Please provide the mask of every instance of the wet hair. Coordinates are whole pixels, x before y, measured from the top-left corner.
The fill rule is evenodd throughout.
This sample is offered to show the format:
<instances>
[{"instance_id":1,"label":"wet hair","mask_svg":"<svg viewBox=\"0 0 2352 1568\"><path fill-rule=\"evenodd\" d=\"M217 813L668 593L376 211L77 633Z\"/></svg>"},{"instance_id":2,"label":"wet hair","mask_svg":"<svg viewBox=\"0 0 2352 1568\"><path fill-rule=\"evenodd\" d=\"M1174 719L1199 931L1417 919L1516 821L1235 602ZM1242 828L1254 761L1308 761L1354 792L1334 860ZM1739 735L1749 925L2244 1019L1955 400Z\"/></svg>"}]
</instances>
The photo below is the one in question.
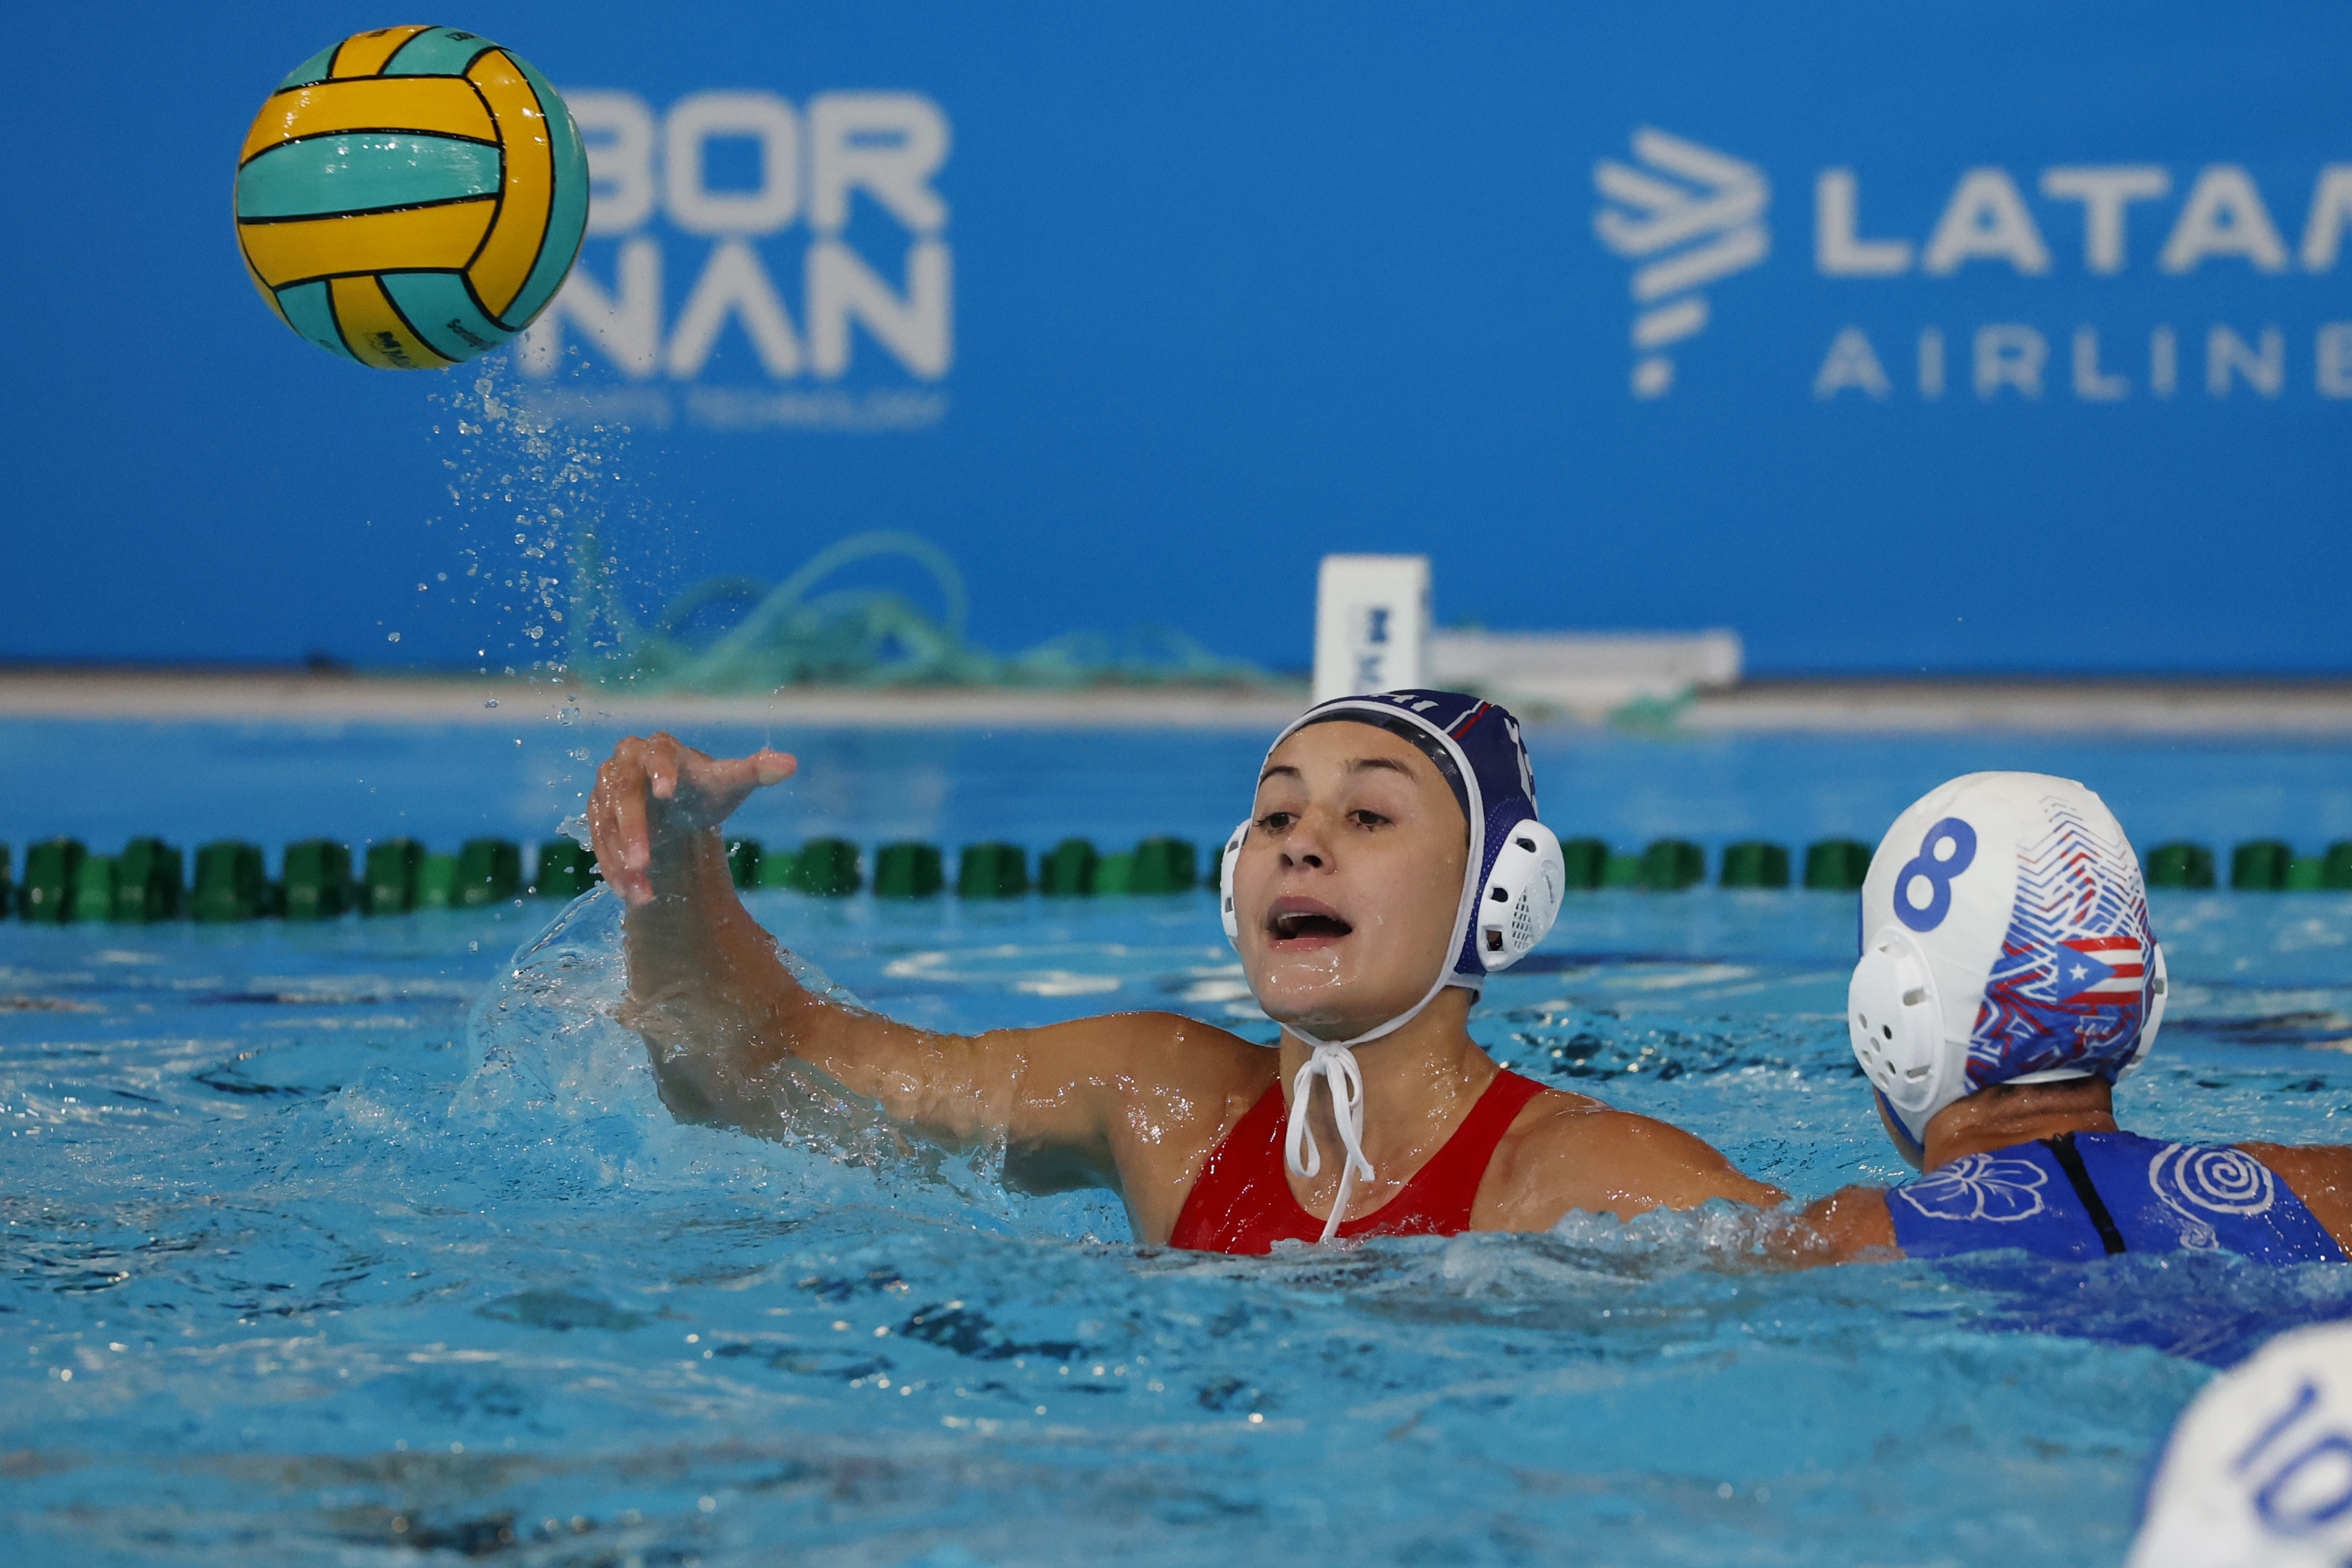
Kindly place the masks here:
<instances>
[{"instance_id":1,"label":"wet hair","mask_svg":"<svg viewBox=\"0 0 2352 1568\"><path fill-rule=\"evenodd\" d=\"M1467 824L1471 815L1467 788L1456 763L1442 744L1424 729L1399 718L1378 718L1361 711L1339 711L1309 719L1299 729L1334 722L1354 722L1379 728L1410 743L1432 762L1451 790Z\"/></svg>"}]
</instances>

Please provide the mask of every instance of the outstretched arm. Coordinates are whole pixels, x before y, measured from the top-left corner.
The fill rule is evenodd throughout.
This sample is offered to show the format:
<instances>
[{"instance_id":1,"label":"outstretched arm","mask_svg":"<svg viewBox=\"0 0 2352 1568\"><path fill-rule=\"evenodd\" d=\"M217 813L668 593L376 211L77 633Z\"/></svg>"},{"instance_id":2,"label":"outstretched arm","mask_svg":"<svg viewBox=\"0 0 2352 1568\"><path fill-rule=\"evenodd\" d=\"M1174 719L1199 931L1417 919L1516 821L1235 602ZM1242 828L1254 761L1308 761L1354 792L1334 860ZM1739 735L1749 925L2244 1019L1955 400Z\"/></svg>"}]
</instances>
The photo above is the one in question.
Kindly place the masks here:
<instances>
[{"instance_id":1,"label":"outstretched arm","mask_svg":"<svg viewBox=\"0 0 2352 1568\"><path fill-rule=\"evenodd\" d=\"M1253 1052L1246 1044L1208 1026L1166 1014L1132 1014L968 1037L929 1033L818 997L795 982L773 938L749 915L735 893L718 826L755 790L791 777L795 760L770 750L741 759L716 760L665 734L625 740L600 771L589 815L604 879L625 901L629 998L623 1020L646 1038L666 1103L685 1119L769 1131L780 1125L774 1071L788 1057L802 1059L897 1120L942 1142L965 1142L1003 1130L1016 1148L1050 1152L1097 1181L1130 1180L1166 1152L1210 1145L1230 1120L1225 1082Z\"/></svg>"},{"instance_id":2,"label":"outstretched arm","mask_svg":"<svg viewBox=\"0 0 2352 1568\"><path fill-rule=\"evenodd\" d=\"M1856 1261L1883 1261L1902 1256L1887 1205L1888 1190L1878 1187L1858 1185L1844 1187L1808 1205L1793 1222L1776 1234L1768 1244L1768 1252L1779 1261L1802 1266Z\"/></svg>"},{"instance_id":3,"label":"outstretched arm","mask_svg":"<svg viewBox=\"0 0 2352 1568\"><path fill-rule=\"evenodd\" d=\"M1548 1230L1570 1212L1608 1213L1626 1221L1653 1209L1685 1210L1719 1198L1772 1212L1759 1214L1738 1248L1755 1247L1749 1262L1781 1268L1900 1257L1883 1188L1850 1186L1794 1212L1780 1207L1787 1196L1780 1189L1744 1175L1718 1151L1694 1135L1655 1119L1617 1110L1586 1096L1555 1091L1532 1103L1504 1149L1512 1156L1507 1171L1489 1170L1489 1184L1499 1175L1513 1185L1498 1204L1496 1229Z\"/></svg>"},{"instance_id":4,"label":"outstretched arm","mask_svg":"<svg viewBox=\"0 0 2352 1568\"><path fill-rule=\"evenodd\" d=\"M650 739L626 738L600 770L589 805L592 836L602 876L625 903L629 994L624 1019L647 1039L664 1099L679 1114L692 1120L754 1126L775 1114L755 1082L779 1058L776 1031L795 1010L816 1003L786 971L773 942L741 907L728 872L719 826L755 789L781 783L797 771L796 759L766 749L749 758L715 760L659 731Z\"/></svg>"}]
</instances>

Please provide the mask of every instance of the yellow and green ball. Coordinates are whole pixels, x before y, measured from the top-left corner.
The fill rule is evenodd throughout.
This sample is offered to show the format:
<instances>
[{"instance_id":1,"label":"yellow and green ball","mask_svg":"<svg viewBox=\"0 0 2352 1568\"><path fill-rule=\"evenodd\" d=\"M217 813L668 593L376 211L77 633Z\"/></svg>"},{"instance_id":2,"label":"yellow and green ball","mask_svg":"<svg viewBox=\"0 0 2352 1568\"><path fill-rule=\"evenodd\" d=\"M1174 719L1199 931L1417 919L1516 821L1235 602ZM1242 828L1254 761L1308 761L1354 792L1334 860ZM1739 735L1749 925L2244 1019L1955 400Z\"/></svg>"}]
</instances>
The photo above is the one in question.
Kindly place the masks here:
<instances>
[{"instance_id":1,"label":"yellow and green ball","mask_svg":"<svg viewBox=\"0 0 2352 1568\"><path fill-rule=\"evenodd\" d=\"M261 294L293 331L331 352L381 369L436 369L486 353L528 326L551 300L577 256L589 209L589 175L583 146L567 109L548 80L520 58L476 34L413 25L355 34L317 55L281 81L255 121L241 153L234 199L240 250Z\"/></svg>"}]
</instances>

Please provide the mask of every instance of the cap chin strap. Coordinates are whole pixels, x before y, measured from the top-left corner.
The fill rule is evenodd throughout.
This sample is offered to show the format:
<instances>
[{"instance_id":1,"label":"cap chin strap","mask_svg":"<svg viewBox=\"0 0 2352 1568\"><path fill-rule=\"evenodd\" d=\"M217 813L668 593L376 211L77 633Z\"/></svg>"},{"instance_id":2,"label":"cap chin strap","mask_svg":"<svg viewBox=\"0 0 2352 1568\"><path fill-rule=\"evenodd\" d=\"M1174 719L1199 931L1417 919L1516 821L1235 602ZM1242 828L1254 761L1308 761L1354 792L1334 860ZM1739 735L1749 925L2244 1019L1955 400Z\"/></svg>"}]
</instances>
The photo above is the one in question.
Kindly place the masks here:
<instances>
[{"instance_id":1,"label":"cap chin strap","mask_svg":"<svg viewBox=\"0 0 2352 1568\"><path fill-rule=\"evenodd\" d=\"M1308 1125L1308 1105L1318 1076L1328 1084L1344 1153L1339 1186L1318 1245L1331 1241L1339 1228L1358 1175L1370 1181L1375 1172L1361 1149L1364 1091L1361 1069L1349 1047L1319 1043L1295 1077L1286 1142L1286 1161L1291 1172L1309 1180L1320 1173L1321 1155Z\"/></svg>"},{"instance_id":2,"label":"cap chin strap","mask_svg":"<svg viewBox=\"0 0 2352 1568\"><path fill-rule=\"evenodd\" d=\"M1343 1041L1326 1041L1293 1025L1284 1027L1312 1048L1308 1059L1295 1075L1286 1137L1286 1161L1289 1171L1306 1180L1319 1174L1322 1156L1308 1124L1311 1097L1318 1078L1328 1086L1344 1153L1339 1186L1318 1245L1333 1240L1343 1219L1358 1177L1370 1182L1376 1173L1361 1147L1364 1110L1363 1073L1353 1053L1356 1047L1380 1039L1406 1026L1424 1011L1449 984L1461 983L1451 972L1451 948L1447 966L1429 993L1411 1008L1367 1032Z\"/></svg>"}]
</instances>

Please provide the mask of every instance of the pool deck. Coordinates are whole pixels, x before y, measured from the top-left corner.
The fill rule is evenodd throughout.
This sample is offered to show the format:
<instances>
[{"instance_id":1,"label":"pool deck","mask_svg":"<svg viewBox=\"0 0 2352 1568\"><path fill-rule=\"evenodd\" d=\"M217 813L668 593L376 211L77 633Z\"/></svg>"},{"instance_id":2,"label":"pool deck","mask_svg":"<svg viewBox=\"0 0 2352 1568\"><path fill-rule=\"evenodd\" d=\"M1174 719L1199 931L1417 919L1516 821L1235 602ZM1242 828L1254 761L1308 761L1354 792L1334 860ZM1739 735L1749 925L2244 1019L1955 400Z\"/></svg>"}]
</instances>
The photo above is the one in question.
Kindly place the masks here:
<instances>
[{"instance_id":1,"label":"pool deck","mask_svg":"<svg viewBox=\"0 0 2352 1568\"><path fill-rule=\"evenodd\" d=\"M1678 728L1696 732L1933 733L1990 731L2075 734L2352 737L2352 680L2340 679L2256 681L2179 679L2015 679L1923 678L1909 679L1762 679L1696 698L1678 718Z\"/></svg>"},{"instance_id":2,"label":"pool deck","mask_svg":"<svg viewBox=\"0 0 2352 1568\"><path fill-rule=\"evenodd\" d=\"M734 724L835 728L1185 728L1266 731L1296 715L1306 700L1303 689L1099 689L1075 690L796 689L762 698L638 695L544 679L394 677L264 668L182 669L0 668L0 717L321 723L514 723L519 717L554 719L562 713L635 728ZM2352 679L1762 679L1643 713L1639 728L1685 733L1945 733L1977 731L2196 736L2352 738Z\"/></svg>"}]
</instances>

